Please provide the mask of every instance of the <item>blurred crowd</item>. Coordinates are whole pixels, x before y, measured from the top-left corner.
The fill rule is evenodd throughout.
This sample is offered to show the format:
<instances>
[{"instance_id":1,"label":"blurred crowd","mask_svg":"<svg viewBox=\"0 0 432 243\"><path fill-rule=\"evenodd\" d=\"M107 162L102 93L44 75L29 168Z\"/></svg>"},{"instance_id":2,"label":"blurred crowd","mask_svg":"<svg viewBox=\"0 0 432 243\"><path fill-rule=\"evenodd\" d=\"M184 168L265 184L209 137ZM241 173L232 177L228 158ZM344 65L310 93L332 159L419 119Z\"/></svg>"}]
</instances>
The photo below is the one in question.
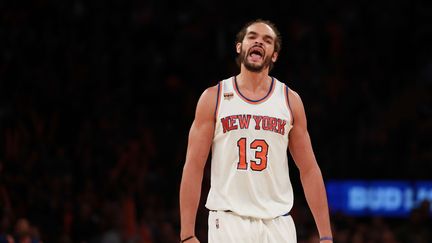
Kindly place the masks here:
<instances>
[{"instance_id":1,"label":"blurred crowd","mask_svg":"<svg viewBox=\"0 0 432 243\"><path fill-rule=\"evenodd\" d=\"M69 1L37 0L24 5L17 1L2 1L0 7L0 242L31 243L41 242L138 243L178 242L179 229L178 190L186 149L188 131L193 119L196 102L204 89L236 73L234 45L235 35L245 22L258 17L274 21L282 33L282 52L272 74L300 94L304 102L314 149L325 178L398 179L429 179L432 165L432 67L431 22L432 4L398 0L389 4L381 1L352 3L340 0L325 0L314 6L312 1L282 1L272 4L229 2L223 1L215 5L209 1ZM414 210L408 219L379 218L356 218L334 213L332 217L336 242L369 243L427 243L432 241L430 205L426 202ZM316 242L316 231L302 194L296 170L292 164L291 171L297 199L292 214L296 223L300 243ZM202 204L198 216L197 233L205 243L207 214ZM207 169L203 190L204 196L209 185Z\"/></svg>"}]
</instances>

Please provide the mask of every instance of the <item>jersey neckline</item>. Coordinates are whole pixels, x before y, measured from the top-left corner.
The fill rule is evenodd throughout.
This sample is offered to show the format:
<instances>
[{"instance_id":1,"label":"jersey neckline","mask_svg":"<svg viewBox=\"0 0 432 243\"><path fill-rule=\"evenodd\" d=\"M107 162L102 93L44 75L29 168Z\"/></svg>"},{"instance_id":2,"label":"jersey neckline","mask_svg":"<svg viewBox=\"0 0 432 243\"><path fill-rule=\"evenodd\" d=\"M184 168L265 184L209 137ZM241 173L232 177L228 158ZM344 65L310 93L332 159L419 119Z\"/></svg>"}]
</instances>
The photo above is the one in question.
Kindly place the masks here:
<instances>
[{"instance_id":1,"label":"jersey neckline","mask_svg":"<svg viewBox=\"0 0 432 243\"><path fill-rule=\"evenodd\" d=\"M237 82L236 76L235 75L232 79L233 84L235 92L237 93L242 100L250 104L259 104L265 102L271 95L274 90L275 86L274 77L271 77L271 84L269 89L266 95L262 98L256 100L250 99L243 95L240 91L238 87Z\"/></svg>"}]
</instances>

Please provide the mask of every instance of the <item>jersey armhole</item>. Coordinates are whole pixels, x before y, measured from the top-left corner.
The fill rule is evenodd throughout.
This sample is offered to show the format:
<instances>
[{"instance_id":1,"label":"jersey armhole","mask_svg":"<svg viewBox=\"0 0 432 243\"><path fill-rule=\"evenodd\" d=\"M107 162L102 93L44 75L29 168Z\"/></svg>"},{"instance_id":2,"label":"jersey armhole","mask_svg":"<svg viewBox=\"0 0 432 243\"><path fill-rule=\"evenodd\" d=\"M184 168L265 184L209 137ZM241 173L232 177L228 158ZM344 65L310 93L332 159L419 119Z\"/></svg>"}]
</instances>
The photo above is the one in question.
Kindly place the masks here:
<instances>
[{"instance_id":1,"label":"jersey armhole","mask_svg":"<svg viewBox=\"0 0 432 243\"><path fill-rule=\"evenodd\" d=\"M285 92L284 92L285 94L285 98L287 107L290 114L291 119L291 123L292 127L294 123L294 118L290 104L289 97L289 89L287 85L285 85L285 90L284 88Z\"/></svg>"},{"instance_id":2,"label":"jersey armhole","mask_svg":"<svg viewBox=\"0 0 432 243\"><path fill-rule=\"evenodd\" d=\"M217 120L217 117L221 100L221 90L222 82L221 80L218 84L217 93L216 102L214 114L215 120Z\"/></svg>"}]
</instances>

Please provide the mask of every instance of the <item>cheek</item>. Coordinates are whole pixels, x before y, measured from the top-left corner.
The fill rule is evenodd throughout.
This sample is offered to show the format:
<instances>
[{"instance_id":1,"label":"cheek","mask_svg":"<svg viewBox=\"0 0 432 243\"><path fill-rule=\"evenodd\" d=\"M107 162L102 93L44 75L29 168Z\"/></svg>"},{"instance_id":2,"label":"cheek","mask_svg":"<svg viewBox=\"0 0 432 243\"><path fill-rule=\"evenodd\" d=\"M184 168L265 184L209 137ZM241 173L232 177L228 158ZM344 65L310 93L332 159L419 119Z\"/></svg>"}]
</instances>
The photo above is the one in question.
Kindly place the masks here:
<instances>
[{"instance_id":1,"label":"cheek","mask_svg":"<svg viewBox=\"0 0 432 243\"><path fill-rule=\"evenodd\" d=\"M247 48L248 50L247 44L243 44L241 47L241 51L246 52Z\"/></svg>"}]
</instances>

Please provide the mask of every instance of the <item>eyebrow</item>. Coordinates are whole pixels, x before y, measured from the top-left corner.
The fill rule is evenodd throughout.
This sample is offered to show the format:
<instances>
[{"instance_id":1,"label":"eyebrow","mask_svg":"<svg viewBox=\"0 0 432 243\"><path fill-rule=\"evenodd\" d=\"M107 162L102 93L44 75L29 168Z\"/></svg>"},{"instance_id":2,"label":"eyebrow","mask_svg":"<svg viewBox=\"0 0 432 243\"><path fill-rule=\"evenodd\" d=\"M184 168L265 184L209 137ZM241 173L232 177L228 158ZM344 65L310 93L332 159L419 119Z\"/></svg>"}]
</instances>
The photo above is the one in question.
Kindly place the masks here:
<instances>
[{"instance_id":1,"label":"eyebrow","mask_svg":"<svg viewBox=\"0 0 432 243\"><path fill-rule=\"evenodd\" d=\"M269 39L274 40L274 38L272 36L268 35L264 35L264 39ZM246 34L248 35L258 35L258 33L254 31L251 31Z\"/></svg>"}]
</instances>

